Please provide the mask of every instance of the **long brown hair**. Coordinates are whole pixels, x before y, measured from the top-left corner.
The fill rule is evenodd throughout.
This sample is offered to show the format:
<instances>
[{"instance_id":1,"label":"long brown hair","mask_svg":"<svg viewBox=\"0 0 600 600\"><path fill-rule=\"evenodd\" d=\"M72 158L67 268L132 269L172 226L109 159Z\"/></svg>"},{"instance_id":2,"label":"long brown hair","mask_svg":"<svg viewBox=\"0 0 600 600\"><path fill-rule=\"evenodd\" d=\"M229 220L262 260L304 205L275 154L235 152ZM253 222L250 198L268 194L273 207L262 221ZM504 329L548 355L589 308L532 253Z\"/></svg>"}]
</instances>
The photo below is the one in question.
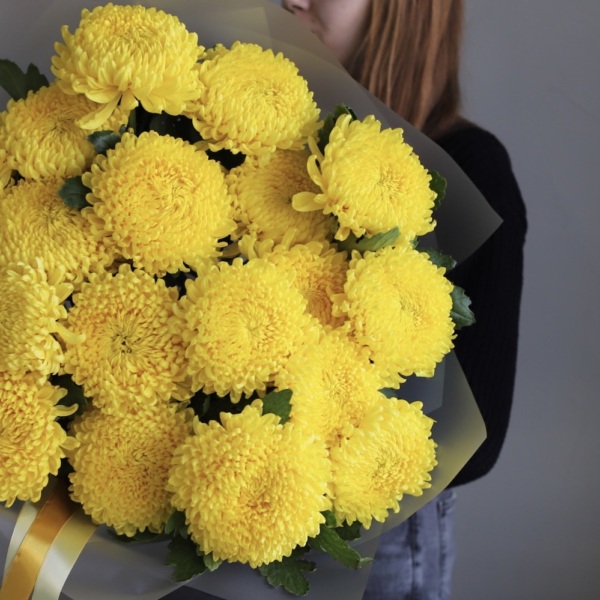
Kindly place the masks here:
<instances>
[{"instance_id":1,"label":"long brown hair","mask_svg":"<svg viewBox=\"0 0 600 600\"><path fill-rule=\"evenodd\" d=\"M371 0L370 13L363 41L347 67L351 75L388 106L433 139L440 135L457 121L460 105L459 70L459 57L463 18L463 0Z\"/></svg>"}]
</instances>

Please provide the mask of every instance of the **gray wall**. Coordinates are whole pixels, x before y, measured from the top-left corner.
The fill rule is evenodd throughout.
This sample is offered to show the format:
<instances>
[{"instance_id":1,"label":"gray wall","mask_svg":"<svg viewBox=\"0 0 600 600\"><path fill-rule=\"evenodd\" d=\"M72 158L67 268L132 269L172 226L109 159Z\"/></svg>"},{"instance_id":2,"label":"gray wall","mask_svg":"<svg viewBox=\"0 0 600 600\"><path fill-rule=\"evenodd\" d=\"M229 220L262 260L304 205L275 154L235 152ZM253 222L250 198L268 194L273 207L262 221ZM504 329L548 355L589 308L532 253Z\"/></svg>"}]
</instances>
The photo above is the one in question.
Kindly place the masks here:
<instances>
[{"instance_id":1,"label":"gray wall","mask_svg":"<svg viewBox=\"0 0 600 600\"><path fill-rule=\"evenodd\" d=\"M458 513L459 554L456 572L454 599L519 600L590 599L599 597L600 519L597 500L600 489L597 460L600 455L599 351L598 276L600 206L597 181L600 129L600 79L598 75L600 4L595 0L536 0L522 1L468 0L463 76L466 114L498 135L508 148L528 208L529 232L527 241L521 341L514 410L506 446L496 467L485 479L460 489Z\"/></svg>"}]
</instances>

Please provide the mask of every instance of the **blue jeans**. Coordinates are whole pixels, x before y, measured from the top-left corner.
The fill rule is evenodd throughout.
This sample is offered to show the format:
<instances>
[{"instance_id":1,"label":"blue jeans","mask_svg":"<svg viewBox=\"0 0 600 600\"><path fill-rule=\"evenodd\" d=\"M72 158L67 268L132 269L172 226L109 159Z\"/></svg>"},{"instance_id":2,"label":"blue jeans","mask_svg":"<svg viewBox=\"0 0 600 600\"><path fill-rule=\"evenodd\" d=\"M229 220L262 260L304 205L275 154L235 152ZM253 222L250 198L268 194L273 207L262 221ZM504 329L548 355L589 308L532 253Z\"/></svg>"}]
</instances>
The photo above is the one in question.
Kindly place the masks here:
<instances>
[{"instance_id":1,"label":"blue jeans","mask_svg":"<svg viewBox=\"0 0 600 600\"><path fill-rule=\"evenodd\" d=\"M453 521L456 494L455 490L446 490L397 527L385 533L380 539L363 600L449 600L451 592L451 581L455 552Z\"/></svg>"}]
</instances>

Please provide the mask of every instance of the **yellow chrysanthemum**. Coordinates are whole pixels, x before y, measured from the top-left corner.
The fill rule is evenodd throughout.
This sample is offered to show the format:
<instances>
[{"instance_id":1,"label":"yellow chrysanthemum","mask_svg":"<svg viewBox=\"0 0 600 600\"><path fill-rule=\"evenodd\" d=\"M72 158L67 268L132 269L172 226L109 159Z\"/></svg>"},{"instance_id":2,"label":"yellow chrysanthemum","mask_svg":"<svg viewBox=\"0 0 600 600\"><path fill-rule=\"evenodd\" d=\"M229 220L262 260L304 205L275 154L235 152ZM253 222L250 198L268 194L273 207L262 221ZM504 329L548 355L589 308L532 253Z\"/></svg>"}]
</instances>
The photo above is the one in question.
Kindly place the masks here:
<instances>
[{"instance_id":1,"label":"yellow chrysanthemum","mask_svg":"<svg viewBox=\"0 0 600 600\"><path fill-rule=\"evenodd\" d=\"M346 318L342 315L334 316L332 312L333 297L343 292L348 266L347 256L345 252L339 252L326 242L313 242L295 245L290 248L290 241L293 236L284 236L282 244L274 247L271 240L251 245L250 240L244 239L240 245L240 249L248 255L255 255L264 258L275 265L283 272L293 276L293 285L303 296L306 300L308 313L317 318L323 326L333 328L341 326Z\"/></svg>"},{"instance_id":2,"label":"yellow chrysanthemum","mask_svg":"<svg viewBox=\"0 0 600 600\"><path fill-rule=\"evenodd\" d=\"M198 103L190 113L195 127L213 150L228 149L233 152L259 156L271 153L277 148L288 149L302 149L310 136L319 129L319 111L304 79L299 75L297 67L280 53L274 54L271 49L264 50L256 44L235 42L229 51L222 48L202 63L199 69L201 90Z\"/></svg>"},{"instance_id":3,"label":"yellow chrysanthemum","mask_svg":"<svg viewBox=\"0 0 600 600\"><path fill-rule=\"evenodd\" d=\"M381 394L379 402L373 406L359 426L354 429L351 436L330 452L333 474L333 508L339 522L346 521L350 523L358 521L369 529L373 518L381 523L387 518L389 509L397 513L400 509L399 502L404 494L420 496L423 490L430 487L430 472L437 463L435 459L435 442L430 438L433 421L422 413L421 402L408 403L403 400L389 399Z\"/></svg>"},{"instance_id":4,"label":"yellow chrysanthemum","mask_svg":"<svg viewBox=\"0 0 600 600\"><path fill-rule=\"evenodd\" d=\"M84 8L79 25L74 34L69 33L67 25L62 28L64 43L54 44L57 55L52 58L52 70L61 89L68 94L83 94L93 101L104 106L79 120L80 126L89 129L100 127L110 116L119 103L123 110L132 110L140 103L150 113L166 112L173 115L181 114L190 102L198 97L197 61L201 58L204 49L198 45L197 34L188 32L178 18L156 9L139 6L118 6L110 3L90 11Z\"/></svg>"},{"instance_id":5,"label":"yellow chrysanthemum","mask_svg":"<svg viewBox=\"0 0 600 600\"><path fill-rule=\"evenodd\" d=\"M191 432L192 409L181 411L174 404L162 403L115 415L107 414L95 409L86 412L73 423L72 433L77 443L76 450L69 452L69 460L74 470L70 475L72 499L82 504L84 512L89 515L95 523L111 526L120 534L132 536L138 531L161 532L167 519L173 511L170 502L170 494L166 489L171 461L175 450Z\"/></svg>"},{"instance_id":6,"label":"yellow chrysanthemum","mask_svg":"<svg viewBox=\"0 0 600 600\"><path fill-rule=\"evenodd\" d=\"M68 316L62 302L72 293L72 285L63 282L63 269L56 269L47 274L38 258L30 264L18 262L0 265L0 355L0 371L17 375L32 371L45 375L58 372L64 358L60 343L54 335L58 333L64 338L72 340L77 338L67 332L61 322Z\"/></svg>"},{"instance_id":7,"label":"yellow chrysanthemum","mask_svg":"<svg viewBox=\"0 0 600 600\"><path fill-rule=\"evenodd\" d=\"M95 155L94 145L86 138L89 134L99 129L83 130L76 123L79 118L97 108L97 104L80 95L76 96L66 94L54 83L47 87L43 87L36 92L30 92L26 98L17 101L11 100L0 132L7 154L9 167L19 172L23 177L37 180L44 179L65 178L80 175L91 163ZM127 113L119 109L100 129L116 131L127 121Z\"/></svg>"},{"instance_id":8,"label":"yellow chrysanthemum","mask_svg":"<svg viewBox=\"0 0 600 600\"><path fill-rule=\"evenodd\" d=\"M0 147L0 201L4 194L4 189L8 186L11 181L12 170L10 167L8 160L8 156L4 148ZM2 121L0 119L0 131L1 133L2 124L1 126Z\"/></svg>"},{"instance_id":9,"label":"yellow chrysanthemum","mask_svg":"<svg viewBox=\"0 0 600 600\"><path fill-rule=\"evenodd\" d=\"M84 342L66 345L64 370L73 375L74 381L83 387L86 396L93 398L94 405L108 412L124 410L132 404L136 406L152 404L171 398L184 399L187 394L185 386L185 347L179 335L169 330L168 323L174 319L174 307L178 296L176 288L167 288L163 280L158 280L141 270L132 271L128 264L122 264L114 277L109 273L91 275L89 283L84 283L80 291L73 296L74 307L69 311L67 325L70 331L84 336Z\"/></svg>"},{"instance_id":10,"label":"yellow chrysanthemum","mask_svg":"<svg viewBox=\"0 0 600 600\"><path fill-rule=\"evenodd\" d=\"M83 209L82 214L91 221L94 231L99 235L110 235L125 258L132 259L135 266L143 268L153 274L186 270L186 264L196 268L204 261L218 254L218 249L225 244L217 241L235 231L235 223L232 218L232 208L223 173L218 163L209 159L205 152L197 150L186 141L148 131L137 137L126 132L117 146L105 156L98 156L90 172L83 175L83 183L93 191L87 197L92 206Z\"/></svg>"},{"instance_id":11,"label":"yellow chrysanthemum","mask_svg":"<svg viewBox=\"0 0 600 600\"><path fill-rule=\"evenodd\" d=\"M114 251L106 247L104 240L93 235L89 223L78 210L67 207L58 194L62 181L49 180L45 181L21 180L18 184L8 189L0 206L0 264L16 261L28 262L37 257L41 257L47 270L52 271L58 268L65 268L65 282L78 284L92 272L102 271L112 263L115 257Z\"/></svg>"},{"instance_id":12,"label":"yellow chrysanthemum","mask_svg":"<svg viewBox=\"0 0 600 600\"><path fill-rule=\"evenodd\" d=\"M237 258L232 264L222 263L208 267L193 281L188 281L186 296L181 301L181 308L187 324L183 334L189 345L187 354L194 390L202 388L208 393L216 392L220 397L229 394L235 403L244 395L249 396L255 391L264 391L275 375L297 349L318 339L319 329L312 317L306 313L306 302L300 293L292 287L290 277L265 260L256 258L245 263Z\"/></svg>"},{"instance_id":13,"label":"yellow chrysanthemum","mask_svg":"<svg viewBox=\"0 0 600 600\"><path fill-rule=\"evenodd\" d=\"M48 483L49 475L56 475L66 448L71 447L65 432L57 422L57 417L70 415L76 407L69 408L57 406L57 402L67 393L64 389L54 386L46 381L41 382L32 374L21 376L13 376L0 369L0 501L9 507L17 500L38 502L41 493Z\"/></svg>"},{"instance_id":14,"label":"yellow chrysanthemum","mask_svg":"<svg viewBox=\"0 0 600 600\"><path fill-rule=\"evenodd\" d=\"M357 254L351 262L344 293L334 299L334 311L338 310L347 315L355 338L371 350L371 359L390 376L388 385L396 386L399 380L397 374L408 376L414 374L427 377L433 376L436 364L453 348L454 325L450 315L452 307L451 293L454 286L444 277L445 270L432 264L426 255L407 246L388 247L377 253L368 253L363 259Z\"/></svg>"},{"instance_id":15,"label":"yellow chrysanthemum","mask_svg":"<svg viewBox=\"0 0 600 600\"><path fill-rule=\"evenodd\" d=\"M336 239L345 240L352 231L357 237L386 232L398 226L403 239L410 240L433 230L432 211L436 194L429 188L430 176L408 144L404 141L401 129L381 129L381 123L372 116L367 116L363 121L355 120L349 115L341 115L331 133L323 156L312 139L311 146L313 153L308 164L308 170L313 180L321 189L321 193L302 192L294 196L293 205L297 210L306 211L321 210L326 214L333 213L339 221L339 229L335 235Z\"/></svg>"},{"instance_id":16,"label":"yellow chrysanthemum","mask_svg":"<svg viewBox=\"0 0 600 600\"><path fill-rule=\"evenodd\" d=\"M318 212L303 213L295 210L290 203L294 194L304 191L319 192L308 175L306 167L308 156L306 151L279 150L274 153L266 164L262 165L257 161L248 159L240 166L232 170L227 178L231 194L234 198L235 216L242 226L242 233L247 233L258 240L270 239L279 244L290 231L295 231L295 243L306 243L312 240L324 240L332 227L333 219Z\"/></svg>"},{"instance_id":17,"label":"yellow chrysanthemum","mask_svg":"<svg viewBox=\"0 0 600 600\"><path fill-rule=\"evenodd\" d=\"M308 538L317 534L324 519L322 512L330 507L330 502L325 496L330 475L329 464L324 446L290 425L280 426L278 417L271 415L261 416L260 403L256 403L237 415L221 413L222 425L215 421L205 424L195 421L194 426L195 433L176 451L168 487L173 493L173 503L176 508L185 512L188 529L193 539L205 553L211 553L215 559L247 563L253 568L288 556L296 546L305 544Z\"/></svg>"},{"instance_id":18,"label":"yellow chrysanthemum","mask_svg":"<svg viewBox=\"0 0 600 600\"><path fill-rule=\"evenodd\" d=\"M369 359L368 350L351 341L343 330L339 329L325 335L318 344L303 348L287 364L284 370L276 377L275 384L280 389L290 389L293 393L291 401L292 407L290 422L305 431L313 433L325 441L328 448L335 446L361 422L370 406L377 401L383 383L378 372Z\"/></svg>"}]
</instances>

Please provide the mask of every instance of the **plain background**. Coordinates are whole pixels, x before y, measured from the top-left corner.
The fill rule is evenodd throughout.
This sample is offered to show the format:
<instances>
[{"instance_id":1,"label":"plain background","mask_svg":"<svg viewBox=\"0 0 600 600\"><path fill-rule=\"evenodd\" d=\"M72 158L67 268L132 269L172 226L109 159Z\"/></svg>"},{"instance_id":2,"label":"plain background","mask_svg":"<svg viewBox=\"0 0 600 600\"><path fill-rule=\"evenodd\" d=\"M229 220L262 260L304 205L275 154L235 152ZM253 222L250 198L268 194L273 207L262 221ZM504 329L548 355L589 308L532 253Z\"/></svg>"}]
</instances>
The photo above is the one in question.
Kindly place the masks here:
<instances>
[{"instance_id":1,"label":"plain background","mask_svg":"<svg viewBox=\"0 0 600 600\"><path fill-rule=\"evenodd\" d=\"M508 148L527 205L529 226L527 242L520 350L514 408L506 444L496 468L483 480L460 488L457 521L458 552L453 600L591 600L599 597L600 512L597 508L600 485L598 462L600 455L599 347L600 331L598 312L599 243L597 229L600 219L599 197L600 81L598 72L600 5L596 0L467 0L466 34L463 59L464 114L495 133ZM28 19L49 0L0 0L0 55L10 57L9 50L24 33Z\"/></svg>"},{"instance_id":2,"label":"plain background","mask_svg":"<svg viewBox=\"0 0 600 600\"><path fill-rule=\"evenodd\" d=\"M528 210L529 229L526 247L520 349L514 407L506 444L496 468L482 480L459 489L457 534L459 546L454 600L563 600L567 599L590 600L600 597L600 512L597 507L600 484L598 461L600 454L599 350L599 246L597 229L600 222L598 171L600 128L600 80L598 72L600 5L596 0L505 0L467 0L466 31L463 59L463 84L466 114L495 133L508 147Z\"/></svg>"}]
</instances>

